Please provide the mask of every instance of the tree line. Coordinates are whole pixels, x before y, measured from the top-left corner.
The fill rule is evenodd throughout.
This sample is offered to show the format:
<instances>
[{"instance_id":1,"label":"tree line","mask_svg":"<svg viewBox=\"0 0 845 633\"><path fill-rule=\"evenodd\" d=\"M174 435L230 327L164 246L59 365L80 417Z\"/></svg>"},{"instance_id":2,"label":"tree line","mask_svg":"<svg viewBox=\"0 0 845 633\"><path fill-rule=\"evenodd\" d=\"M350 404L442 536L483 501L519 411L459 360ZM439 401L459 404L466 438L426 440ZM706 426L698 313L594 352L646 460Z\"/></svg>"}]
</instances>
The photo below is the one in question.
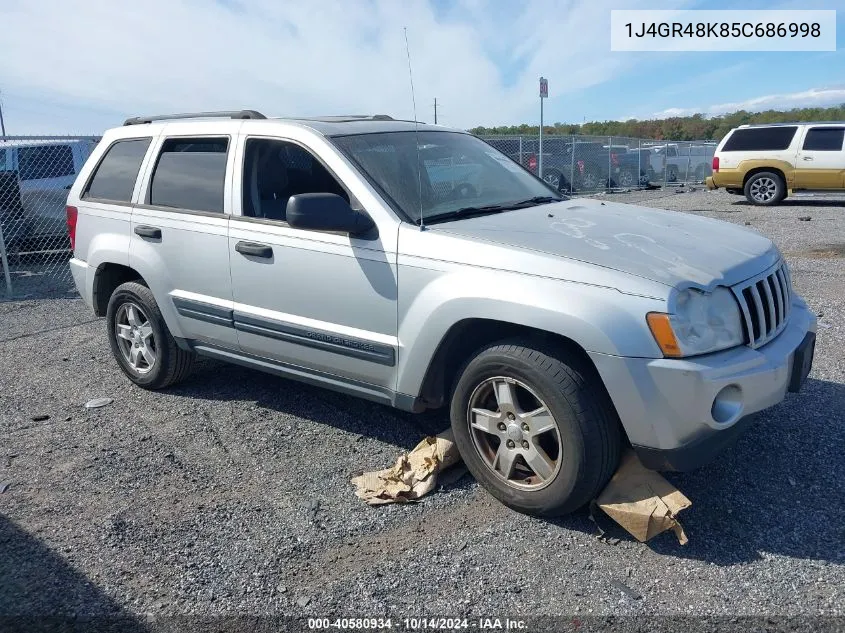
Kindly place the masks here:
<instances>
[{"instance_id":1,"label":"tree line","mask_svg":"<svg viewBox=\"0 0 845 633\"><path fill-rule=\"evenodd\" d=\"M733 128L742 124L817 121L845 121L845 103L838 106L823 108L797 108L789 110L769 110L761 112L750 112L742 110L729 114L709 117L703 114L652 120L638 120L591 122L580 124L555 123L543 126L543 134L570 135L574 134L635 137L662 140L719 140ZM479 126L470 130L474 135L538 135L539 125L522 124L518 125L490 127Z\"/></svg>"}]
</instances>

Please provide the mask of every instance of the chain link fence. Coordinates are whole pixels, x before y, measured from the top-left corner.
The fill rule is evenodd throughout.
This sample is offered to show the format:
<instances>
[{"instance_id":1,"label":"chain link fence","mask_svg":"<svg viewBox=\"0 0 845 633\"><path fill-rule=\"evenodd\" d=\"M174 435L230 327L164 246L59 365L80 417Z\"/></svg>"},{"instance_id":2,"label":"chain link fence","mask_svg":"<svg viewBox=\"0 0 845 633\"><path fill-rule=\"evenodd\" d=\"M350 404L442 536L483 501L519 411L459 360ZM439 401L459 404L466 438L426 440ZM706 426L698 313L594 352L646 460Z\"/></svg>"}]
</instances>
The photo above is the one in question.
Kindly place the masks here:
<instances>
[{"instance_id":1,"label":"chain link fence","mask_svg":"<svg viewBox=\"0 0 845 633\"><path fill-rule=\"evenodd\" d=\"M575 136L543 135L541 156L539 136L483 136L484 140L512 158L563 192L573 195L588 195L603 191L643 188L654 186L662 187L701 183L711 174L713 156L717 145L716 141L661 141L615 136Z\"/></svg>"},{"instance_id":2,"label":"chain link fence","mask_svg":"<svg viewBox=\"0 0 845 633\"><path fill-rule=\"evenodd\" d=\"M40 291L54 292L69 289L72 282L67 262L71 254L67 228L65 207L68 192L81 168L98 141L98 137L68 137L6 136L0 142L0 251L7 295L21 294L21 289L38 285Z\"/></svg>"}]
</instances>

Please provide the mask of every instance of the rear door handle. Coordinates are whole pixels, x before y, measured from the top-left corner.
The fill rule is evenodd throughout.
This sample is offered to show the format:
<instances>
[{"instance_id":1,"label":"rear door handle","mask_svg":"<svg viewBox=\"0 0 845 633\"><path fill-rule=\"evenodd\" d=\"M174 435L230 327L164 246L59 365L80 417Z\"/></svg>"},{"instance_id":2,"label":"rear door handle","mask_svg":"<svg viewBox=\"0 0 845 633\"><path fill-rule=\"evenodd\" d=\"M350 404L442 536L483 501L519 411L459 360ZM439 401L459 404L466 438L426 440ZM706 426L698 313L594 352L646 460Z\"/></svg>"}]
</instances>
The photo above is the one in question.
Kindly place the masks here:
<instances>
[{"instance_id":1,"label":"rear door handle","mask_svg":"<svg viewBox=\"0 0 845 633\"><path fill-rule=\"evenodd\" d=\"M805 161L812 161L813 159L813 157L809 156L805 156L801 158Z\"/></svg>"},{"instance_id":2,"label":"rear door handle","mask_svg":"<svg viewBox=\"0 0 845 633\"><path fill-rule=\"evenodd\" d=\"M161 229L156 227L146 226L137 226L134 228L134 232L141 237L153 239L161 239L162 235Z\"/></svg>"},{"instance_id":3,"label":"rear door handle","mask_svg":"<svg viewBox=\"0 0 845 633\"><path fill-rule=\"evenodd\" d=\"M267 245L258 243L238 241L235 246L236 251L244 255L265 258L271 258L273 255L273 248Z\"/></svg>"}]
</instances>

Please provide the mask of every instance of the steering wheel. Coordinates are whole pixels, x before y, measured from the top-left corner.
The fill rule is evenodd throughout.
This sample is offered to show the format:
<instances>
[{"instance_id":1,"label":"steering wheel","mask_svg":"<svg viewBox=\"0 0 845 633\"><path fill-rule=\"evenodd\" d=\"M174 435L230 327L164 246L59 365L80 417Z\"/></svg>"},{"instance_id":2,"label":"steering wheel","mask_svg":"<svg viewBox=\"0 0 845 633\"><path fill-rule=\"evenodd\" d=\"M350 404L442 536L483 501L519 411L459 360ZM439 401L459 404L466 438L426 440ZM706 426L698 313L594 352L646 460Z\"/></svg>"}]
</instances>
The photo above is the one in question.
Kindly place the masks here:
<instances>
[{"instance_id":1,"label":"steering wheel","mask_svg":"<svg viewBox=\"0 0 845 633\"><path fill-rule=\"evenodd\" d=\"M475 187L471 184L467 182L459 183L452 191L451 196L454 199L464 199L477 197L478 193Z\"/></svg>"}]
</instances>

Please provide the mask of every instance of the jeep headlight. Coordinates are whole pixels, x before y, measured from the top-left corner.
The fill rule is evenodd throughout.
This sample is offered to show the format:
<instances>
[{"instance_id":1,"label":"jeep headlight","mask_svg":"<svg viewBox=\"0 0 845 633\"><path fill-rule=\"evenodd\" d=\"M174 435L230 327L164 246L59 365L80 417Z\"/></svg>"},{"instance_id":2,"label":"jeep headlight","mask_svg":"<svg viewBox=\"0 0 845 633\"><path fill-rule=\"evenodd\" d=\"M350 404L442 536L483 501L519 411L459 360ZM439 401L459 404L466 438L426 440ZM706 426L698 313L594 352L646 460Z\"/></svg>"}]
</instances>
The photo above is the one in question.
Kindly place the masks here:
<instances>
[{"instance_id":1,"label":"jeep headlight","mask_svg":"<svg viewBox=\"0 0 845 633\"><path fill-rule=\"evenodd\" d=\"M664 355L668 357L682 357L703 354L741 345L744 341L742 319L739 306L731 291L724 287L717 287L712 293L706 293L696 289L687 289L680 292L675 299L673 314L651 312L646 316L649 327Z\"/></svg>"}]
</instances>

